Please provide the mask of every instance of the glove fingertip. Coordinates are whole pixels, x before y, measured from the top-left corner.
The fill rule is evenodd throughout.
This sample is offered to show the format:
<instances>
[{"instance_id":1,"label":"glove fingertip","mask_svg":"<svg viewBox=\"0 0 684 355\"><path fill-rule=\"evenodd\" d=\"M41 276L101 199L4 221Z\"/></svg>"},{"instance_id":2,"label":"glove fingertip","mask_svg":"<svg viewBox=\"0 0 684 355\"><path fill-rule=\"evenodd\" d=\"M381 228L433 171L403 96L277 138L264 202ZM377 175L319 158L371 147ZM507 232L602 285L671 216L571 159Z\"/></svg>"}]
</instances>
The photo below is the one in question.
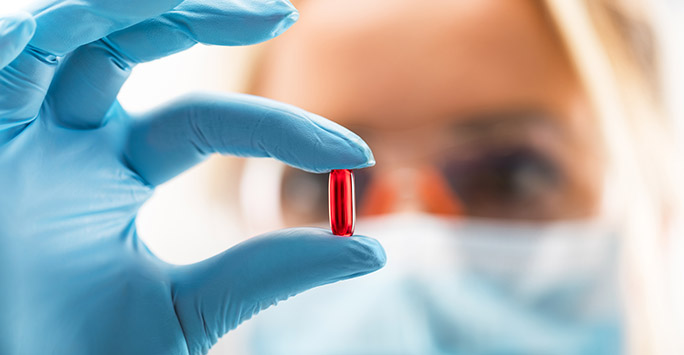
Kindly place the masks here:
<instances>
[{"instance_id":1,"label":"glove fingertip","mask_svg":"<svg viewBox=\"0 0 684 355\"><path fill-rule=\"evenodd\" d=\"M358 169L363 168L370 167L375 165L375 159L373 155L372 151L366 142L360 137L351 131L347 131L345 137L348 142L353 149L355 157L355 165L348 168L354 169Z\"/></svg>"},{"instance_id":2,"label":"glove fingertip","mask_svg":"<svg viewBox=\"0 0 684 355\"><path fill-rule=\"evenodd\" d=\"M349 249L351 258L350 259L358 269L360 272L369 273L380 269L385 266L387 260L385 251L381 244L375 239L369 237L356 235L348 238L351 241Z\"/></svg>"},{"instance_id":3,"label":"glove fingertip","mask_svg":"<svg viewBox=\"0 0 684 355\"><path fill-rule=\"evenodd\" d=\"M306 120L313 124L311 136L318 136L318 142L322 142L320 152L311 159L306 161L306 165L296 167L317 173L326 173L333 169L360 169L374 166L376 164L374 156L370 147L362 138L355 133L340 125L323 117L311 113L305 112Z\"/></svg>"},{"instance_id":4,"label":"glove fingertip","mask_svg":"<svg viewBox=\"0 0 684 355\"><path fill-rule=\"evenodd\" d=\"M297 22L299 18L299 11L295 10L289 14L280 21L276 27L272 30L271 36L274 38L280 35L290 28L293 24Z\"/></svg>"}]
</instances>

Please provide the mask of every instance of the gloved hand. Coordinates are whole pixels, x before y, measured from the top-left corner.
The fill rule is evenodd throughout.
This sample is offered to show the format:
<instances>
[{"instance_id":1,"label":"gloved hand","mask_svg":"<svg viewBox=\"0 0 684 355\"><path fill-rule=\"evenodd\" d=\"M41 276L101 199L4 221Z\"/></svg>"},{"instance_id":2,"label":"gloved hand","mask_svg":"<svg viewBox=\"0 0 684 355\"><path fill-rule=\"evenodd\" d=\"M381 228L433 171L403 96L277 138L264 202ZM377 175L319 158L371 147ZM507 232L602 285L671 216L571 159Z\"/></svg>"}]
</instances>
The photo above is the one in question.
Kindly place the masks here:
<instances>
[{"instance_id":1,"label":"gloved hand","mask_svg":"<svg viewBox=\"0 0 684 355\"><path fill-rule=\"evenodd\" d=\"M372 153L359 137L336 124L288 105L246 95L207 94L190 96L144 115L131 116L116 101L116 95L134 65L185 49L198 42L223 45L243 45L270 39L287 29L297 18L297 11L285 0L62 0L49 2L31 11L37 25L32 40L13 62L0 71L0 354L205 354L219 337L261 310L309 288L369 273L383 266L385 253L375 240L361 236L346 238L336 237L326 230L310 228L282 230L255 237L201 263L183 266L168 265L152 255L136 234L135 219L138 210L157 186L214 153L275 158L302 169L321 173L332 168L357 168L373 165ZM3 31L2 42L21 43L30 36L30 23L25 31ZM3 59L13 56L2 50Z\"/></svg>"}]
</instances>

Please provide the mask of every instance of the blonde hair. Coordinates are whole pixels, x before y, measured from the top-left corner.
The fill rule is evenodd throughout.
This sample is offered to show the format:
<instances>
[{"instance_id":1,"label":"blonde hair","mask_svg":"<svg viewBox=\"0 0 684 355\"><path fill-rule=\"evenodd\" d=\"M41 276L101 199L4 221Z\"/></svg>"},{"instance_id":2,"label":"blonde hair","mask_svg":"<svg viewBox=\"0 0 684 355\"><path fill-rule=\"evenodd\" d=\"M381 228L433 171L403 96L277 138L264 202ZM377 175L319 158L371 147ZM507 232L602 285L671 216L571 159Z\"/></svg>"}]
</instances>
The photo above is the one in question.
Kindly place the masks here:
<instances>
[{"instance_id":1,"label":"blonde hair","mask_svg":"<svg viewBox=\"0 0 684 355\"><path fill-rule=\"evenodd\" d=\"M607 0L585 0L581 1L545 0L545 5L556 25L559 34L592 102L594 112L599 121L606 147L609 181L619 193L619 217L624 227L623 261L626 304L628 349L635 354L683 354L682 348L677 339L677 323L672 296L672 285L668 284L668 247L672 242L671 224L678 215L681 193L675 182L681 174L675 160L675 127L663 102L659 51L658 30L654 25L650 4L645 1Z\"/></svg>"}]
</instances>

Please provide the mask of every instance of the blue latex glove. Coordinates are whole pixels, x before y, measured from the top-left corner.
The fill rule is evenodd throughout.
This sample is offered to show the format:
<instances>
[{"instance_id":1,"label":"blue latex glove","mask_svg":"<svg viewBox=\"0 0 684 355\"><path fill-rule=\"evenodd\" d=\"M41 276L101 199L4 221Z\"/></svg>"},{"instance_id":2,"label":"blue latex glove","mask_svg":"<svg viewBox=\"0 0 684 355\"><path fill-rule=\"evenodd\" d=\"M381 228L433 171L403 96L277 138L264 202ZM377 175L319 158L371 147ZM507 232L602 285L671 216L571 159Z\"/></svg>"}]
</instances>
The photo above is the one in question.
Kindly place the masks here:
<instances>
[{"instance_id":1,"label":"blue latex glove","mask_svg":"<svg viewBox=\"0 0 684 355\"><path fill-rule=\"evenodd\" d=\"M134 65L185 49L198 42L223 45L251 44L277 36L297 19L297 12L287 1L230 0L226 1L132 0L67 0L49 2L31 11L38 26L29 44L13 62L0 71L0 354L205 354L219 337L261 310L309 288L369 273L383 266L385 259L383 248L373 239L359 236L347 238L334 237L326 230L310 228L287 229L255 237L201 263L184 266L169 265L155 258L138 238L134 221L138 210L158 185L214 153L276 158L301 169L320 172L335 168L357 168L373 165L372 153L359 137L336 124L291 106L247 95L206 94L190 96L149 113L134 117L122 109L115 96ZM30 35L14 37L19 43Z\"/></svg>"},{"instance_id":2,"label":"blue latex glove","mask_svg":"<svg viewBox=\"0 0 684 355\"><path fill-rule=\"evenodd\" d=\"M8 64L22 51L35 32L35 22L29 14L22 12L0 18L0 70Z\"/></svg>"}]
</instances>

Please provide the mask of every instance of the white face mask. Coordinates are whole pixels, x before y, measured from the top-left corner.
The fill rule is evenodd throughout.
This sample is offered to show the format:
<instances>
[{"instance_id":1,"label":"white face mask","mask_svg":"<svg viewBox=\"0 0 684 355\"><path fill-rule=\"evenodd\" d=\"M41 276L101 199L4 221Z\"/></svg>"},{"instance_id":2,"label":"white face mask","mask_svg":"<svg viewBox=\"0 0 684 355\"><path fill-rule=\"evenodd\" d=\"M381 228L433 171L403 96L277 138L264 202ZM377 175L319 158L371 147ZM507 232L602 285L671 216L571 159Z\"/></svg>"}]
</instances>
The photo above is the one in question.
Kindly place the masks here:
<instances>
[{"instance_id":1,"label":"white face mask","mask_svg":"<svg viewBox=\"0 0 684 355\"><path fill-rule=\"evenodd\" d=\"M598 222L586 221L540 224L467 219L460 220L417 214L402 214L362 220L357 224L357 234L372 236L380 240L387 252L387 266L379 272L357 279L323 287L298 296L257 317L252 325L255 353L274 354L511 354L609 354L622 352L622 322L617 277L618 241L611 229Z\"/></svg>"}]
</instances>

